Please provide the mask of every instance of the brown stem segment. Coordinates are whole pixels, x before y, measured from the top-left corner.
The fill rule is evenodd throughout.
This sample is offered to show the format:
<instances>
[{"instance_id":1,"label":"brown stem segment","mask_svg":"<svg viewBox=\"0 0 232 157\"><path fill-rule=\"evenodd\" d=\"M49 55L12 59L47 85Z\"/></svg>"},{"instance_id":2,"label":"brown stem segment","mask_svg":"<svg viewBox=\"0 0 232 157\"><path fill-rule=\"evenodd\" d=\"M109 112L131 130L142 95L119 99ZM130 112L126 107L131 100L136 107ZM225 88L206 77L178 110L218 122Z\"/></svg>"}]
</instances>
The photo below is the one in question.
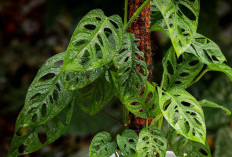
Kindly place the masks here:
<instances>
[{"instance_id":1,"label":"brown stem segment","mask_svg":"<svg viewBox=\"0 0 232 157\"><path fill-rule=\"evenodd\" d=\"M134 34L136 38L140 39L140 41L137 41L139 50L140 50L145 53L144 54L148 70L149 71L148 80L150 83L152 80L152 55L151 46L150 27L150 23L151 18L150 16L151 12L150 7L151 7L150 3L149 3L140 14L138 18L132 23L128 30L130 32ZM145 127L146 123L146 119L140 118L130 113L129 118L129 128L135 130L140 130ZM136 10L142 5L145 0L129 0L128 11L128 19L130 19L133 15ZM153 119L149 118L149 122Z\"/></svg>"}]
</instances>

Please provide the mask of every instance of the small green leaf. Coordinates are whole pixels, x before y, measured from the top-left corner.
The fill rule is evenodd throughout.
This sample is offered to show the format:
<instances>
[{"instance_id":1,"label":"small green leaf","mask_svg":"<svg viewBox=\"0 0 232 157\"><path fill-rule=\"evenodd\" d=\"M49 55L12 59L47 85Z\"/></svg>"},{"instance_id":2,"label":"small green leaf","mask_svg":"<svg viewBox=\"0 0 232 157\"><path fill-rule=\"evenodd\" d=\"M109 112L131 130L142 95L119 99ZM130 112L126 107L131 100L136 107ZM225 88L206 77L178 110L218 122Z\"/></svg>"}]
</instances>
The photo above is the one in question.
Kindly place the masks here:
<instances>
[{"instance_id":1,"label":"small green leaf","mask_svg":"<svg viewBox=\"0 0 232 157\"><path fill-rule=\"evenodd\" d=\"M184 53L178 59L173 49L174 48L170 48L166 54L163 60L163 66L164 70L163 77L163 87L165 90L172 87L185 88L189 87L194 79L196 78L201 71L203 67L203 63L199 62L197 58L191 54Z\"/></svg>"},{"instance_id":2,"label":"small green leaf","mask_svg":"<svg viewBox=\"0 0 232 157\"><path fill-rule=\"evenodd\" d=\"M145 61L143 52L139 51L135 42L135 38L132 34L128 33L127 32L124 36L124 40L123 44L122 49L115 57L113 60L114 65L117 70L117 79L116 83L118 88L120 98L123 99L126 94L134 95L139 90L141 90L145 83L147 79L148 72ZM139 68L140 70L137 69Z\"/></svg>"},{"instance_id":3,"label":"small green leaf","mask_svg":"<svg viewBox=\"0 0 232 157\"><path fill-rule=\"evenodd\" d=\"M116 89L113 82L113 79L109 71L106 71L104 75L91 84L79 90L77 94L76 101L77 103L81 108L83 110L91 115L93 115L100 111L106 104L108 104L111 99L112 99L116 92Z\"/></svg>"},{"instance_id":4,"label":"small green leaf","mask_svg":"<svg viewBox=\"0 0 232 157\"><path fill-rule=\"evenodd\" d=\"M109 133L105 132L101 132L97 134L93 139L90 146L89 151L89 157L108 157L112 155L112 154L116 152L117 148L117 146L116 142L111 142L111 135Z\"/></svg>"},{"instance_id":5,"label":"small green leaf","mask_svg":"<svg viewBox=\"0 0 232 157\"><path fill-rule=\"evenodd\" d=\"M150 130L143 128L139 135L139 139L136 147L137 153L137 157L153 157L159 155L159 157L165 157L166 152L167 148L167 143L166 139L161 131L157 129L153 126L148 129Z\"/></svg>"},{"instance_id":6,"label":"small green leaf","mask_svg":"<svg viewBox=\"0 0 232 157\"><path fill-rule=\"evenodd\" d=\"M9 157L14 157L19 156L24 154L28 154L36 151L40 149L53 142L62 135L69 125L72 116L73 108L73 103L68 104L70 105L65 105L66 107L50 120L41 124L34 125L32 126L28 126L17 128L12 141L9 153ZM16 122L20 123L20 120Z\"/></svg>"},{"instance_id":7,"label":"small green leaf","mask_svg":"<svg viewBox=\"0 0 232 157\"><path fill-rule=\"evenodd\" d=\"M125 96L122 102L126 107L129 111L138 116L142 118L147 118L150 116L156 116L160 111L160 110L157 103L158 101L158 95L156 90L154 86L152 85L147 81L145 85L143 86L142 90L138 90L138 91L136 94L132 95L129 94Z\"/></svg>"},{"instance_id":8,"label":"small green leaf","mask_svg":"<svg viewBox=\"0 0 232 157\"><path fill-rule=\"evenodd\" d=\"M138 137L136 133L135 132L135 131L128 129L127 129L123 131L122 135L117 135L117 140L118 146L122 152L123 156L126 157L135 157L136 153L136 146L138 141Z\"/></svg>"},{"instance_id":9,"label":"small green leaf","mask_svg":"<svg viewBox=\"0 0 232 157\"><path fill-rule=\"evenodd\" d=\"M123 25L121 19L118 15L114 15L110 17L106 17L102 11L97 9L91 11L84 17L82 19L74 32L69 45L67 49L65 58L64 63L63 70L70 71L90 71L103 66L109 63L113 59L117 52L121 49L122 45L123 29Z\"/></svg>"},{"instance_id":10,"label":"small green leaf","mask_svg":"<svg viewBox=\"0 0 232 157\"><path fill-rule=\"evenodd\" d=\"M154 6L156 6L163 16L164 20L164 22L157 16L158 20L155 20L155 25L157 25L157 22L161 24L161 28L165 21L164 29L162 30L167 30L173 44L173 46L175 50L178 57L187 50L190 44L192 43L193 37L197 29L199 12L200 8L200 4L199 0L190 1L188 0L181 0L177 1L173 0L153 0L152 2ZM154 29L154 26L150 27Z\"/></svg>"},{"instance_id":11,"label":"small green leaf","mask_svg":"<svg viewBox=\"0 0 232 157\"><path fill-rule=\"evenodd\" d=\"M199 104L203 107L204 107L219 108L223 110L224 110L226 115L231 115L231 111L227 108L223 106L220 105L208 100L204 99L204 100L199 101Z\"/></svg>"},{"instance_id":12,"label":"small green leaf","mask_svg":"<svg viewBox=\"0 0 232 157\"><path fill-rule=\"evenodd\" d=\"M209 39L198 33L195 33L193 42L191 44L186 51L186 52L194 54L202 63L209 64L221 63L225 61L226 61L226 59L225 57L216 43L215 43Z\"/></svg>"},{"instance_id":13,"label":"small green leaf","mask_svg":"<svg viewBox=\"0 0 232 157\"><path fill-rule=\"evenodd\" d=\"M189 140L182 136L177 134L175 130L171 128L167 134L167 136L168 142L170 146L174 152L178 157L211 157L211 154L210 149L206 141L205 145L194 141Z\"/></svg>"},{"instance_id":14,"label":"small green leaf","mask_svg":"<svg viewBox=\"0 0 232 157\"><path fill-rule=\"evenodd\" d=\"M183 89L174 87L169 89L165 92L160 88L158 88L159 98L159 102L160 110L162 111L163 115L170 125L180 134L191 140L199 142L204 144L205 143L206 135L206 128L204 119L204 115L203 111L201 107L197 101L193 96Z\"/></svg>"},{"instance_id":15,"label":"small green leaf","mask_svg":"<svg viewBox=\"0 0 232 157\"><path fill-rule=\"evenodd\" d=\"M227 157L231 156L232 152L232 129L228 127L224 127L226 128L222 128L218 131L217 136L217 137L215 145L215 151L214 156L217 157Z\"/></svg>"},{"instance_id":16,"label":"small green leaf","mask_svg":"<svg viewBox=\"0 0 232 157\"><path fill-rule=\"evenodd\" d=\"M228 76L231 81L232 81L232 68L227 65L223 63L216 63L218 64L214 63L216 64L208 64L208 69L214 71L219 71L224 73Z\"/></svg>"}]
</instances>

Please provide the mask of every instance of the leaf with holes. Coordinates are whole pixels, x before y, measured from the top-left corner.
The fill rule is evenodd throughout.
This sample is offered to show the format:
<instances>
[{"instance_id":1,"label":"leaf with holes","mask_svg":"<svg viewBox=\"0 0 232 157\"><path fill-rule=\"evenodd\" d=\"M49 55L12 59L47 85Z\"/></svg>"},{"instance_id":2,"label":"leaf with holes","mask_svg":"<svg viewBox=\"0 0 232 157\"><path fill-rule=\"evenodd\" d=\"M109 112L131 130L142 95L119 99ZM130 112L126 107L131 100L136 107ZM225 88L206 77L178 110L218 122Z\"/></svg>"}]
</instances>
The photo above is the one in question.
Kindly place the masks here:
<instances>
[{"instance_id":1,"label":"leaf with holes","mask_svg":"<svg viewBox=\"0 0 232 157\"><path fill-rule=\"evenodd\" d=\"M231 156L232 152L232 129L228 127L226 127L219 129L219 130L217 134L217 137L215 145L215 151L214 156L217 157L227 157Z\"/></svg>"},{"instance_id":2,"label":"leaf with holes","mask_svg":"<svg viewBox=\"0 0 232 157\"><path fill-rule=\"evenodd\" d=\"M136 146L138 141L138 137L136 133L135 132L135 131L128 129L127 129L123 131L122 135L117 135L117 140L118 146L120 149L124 157L135 157L136 153Z\"/></svg>"},{"instance_id":3,"label":"leaf with holes","mask_svg":"<svg viewBox=\"0 0 232 157\"><path fill-rule=\"evenodd\" d=\"M164 26L164 30L168 30L168 33L171 39L174 48L178 57L183 53L184 53L191 43L192 43L193 37L197 29L198 23L198 18L199 14L200 4L199 0L181 0L177 1L173 0L153 0L152 2L154 6L156 6L159 10L163 16L165 24ZM161 27L163 23L161 18Z\"/></svg>"},{"instance_id":4,"label":"leaf with holes","mask_svg":"<svg viewBox=\"0 0 232 157\"><path fill-rule=\"evenodd\" d=\"M221 63L225 61L226 61L226 59L225 57L216 43L215 43L209 39L200 34L196 33L195 33L193 42L191 44L187 50L186 51L186 52L194 54L202 63L209 64Z\"/></svg>"},{"instance_id":5,"label":"leaf with holes","mask_svg":"<svg viewBox=\"0 0 232 157\"><path fill-rule=\"evenodd\" d=\"M145 85L143 86L142 90L138 90L138 91L136 94L132 95L126 95L123 100L122 102L126 107L129 111L138 116L142 118L147 118L150 116L156 116L160 111L160 110L157 103L158 101L158 95L155 87L152 85L147 81Z\"/></svg>"},{"instance_id":6,"label":"leaf with holes","mask_svg":"<svg viewBox=\"0 0 232 157\"><path fill-rule=\"evenodd\" d=\"M81 107L81 109L90 114L93 115L100 111L106 104L108 104L111 99L112 99L116 92L116 89L113 82L113 79L109 71L106 71L104 75L91 84L79 90L77 94L76 100L77 104Z\"/></svg>"},{"instance_id":7,"label":"leaf with holes","mask_svg":"<svg viewBox=\"0 0 232 157\"><path fill-rule=\"evenodd\" d=\"M117 146L116 142L113 141L112 143L111 139L111 135L109 133L105 132L101 132L96 135L95 136L92 141L89 149L89 157L108 157L110 156L117 151Z\"/></svg>"},{"instance_id":8,"label":"leaf with holes","mask_svg":"<svg viewBox=\"0 0 232 157\"><path fill-rule=\"evenodd\" d=\"M199 101L199 103L202 107L206 107L217 108L224 110L226 115L231 115L231 111L227 108L218 104L208 100L204 99L204 100Z\"/></svg>"},{"instance_id":9,"label":"leaf with holes","mask_svg":"<svg viewBox=\"0 0 232 157\"><path fill-rule=\"evenodd\" d=\"M166 54L163 60L163 66L164 70L163 77L163 87L165 90L172 87L185 88L189 87L194 79L198 76L201 71L203 67L203 63L199 62L197 58L191 54L184 53L178 59L173 49L174 48L170 48Z\"/></svg>"},{"instance_id":10,"label":"leaf with holes","mask_svg":"<svg viewBox=\"0 0 232 157\"><path fill-rule=\"evenodd\" d=\"M137 153L137 157L153 157L159 155L159 157L165 157L166 152L167 148L167 143L166 139L161 131L157 129L153 126L148 129L150 130L143 128L139 135L139 139L136 147Z\"/></svg>"},{"instance_id":11,"label":"leaf with holes","mask_svg":"<svg viewBox=\"0 0 232 157\"><path fill-rule=\"evenodd\" d=\"M194 141L189 140L182 136L177 133L176 132L174 129L170 129L167 135L168 142L170 146L174 152L178 157L211 157L211 154L210 149L206 141L205 145Z\"/></svg>"},{"instance_id":12,"label":"leaf with holes","mask_svg":"<svg viewBox=\"0 0 232 157\"><path fill-rule=\"evenodd\" d=\"M124 36L124 40L123 44L122 49L115 57L113 60L114 66L116 67L117 71L117 79L116 83L118 88L119 93L119 97L122 99L128 94L132 96L133 95L140 90L141 90L145 83L147 79L148 72L144 58L144 56L143 52L139 51L135 42L135 40L136 40L132 34L128 33L127 32Z\"/></svg>"},{"instance_id":13,"label":"leaf with holes","mask_svg":"<svg viewBox=\"0 0 232 157\"><path fill-rule=\"evenodd\" d=\"M9 157L14 157L19 156L24 154L28 154L36 151L49 144L53 142L62 135L67 128L70 122L72 116L73 108L73 103L69 103L67 106L66 104L63 110L56 114L57 115L48 121L41 124L34 125L28 126L24 126L20 127L20 128L16 127L16 131L12 141L9 153ZM20 123L20 120L16 122Z\"/></svg>"},{"instance_id":14,"label":"leaf with holes","mask_svg":"<svg viewBox=\"0 0 232 157\"><path fill-rule=\"evenodd\" d=\"M158 88L159 98L159 102L160 110L162 111L163 115L170 125L180 134L186 137L191 140L205 144L206 134L206 128L204 119L204 115L203 111L201 107L197 101L193 96L183 89L174 87L169 89L165 92L160 88Z\"/></svg>"},{"instance_id":15,"label":"leaf with holes","mask_svg":"<svg viewBox=\"0 0 232 157\"><path fill-rule=\"evenodd\" d=\"M43 124L50 120L55 116L66 106L72 101L74 92L70 91L66 91L64 87L64 83L62 81L63 74L61 70L61 66L59 63L64 59L64 53L61 53L49 59L41 68L38 72L34 80L29 88L27 93L24 107L18 117L16 124L16 130L22 127L32 126L36 126L40 124Z\"/></svg>"},{"instance_id":16,"label":"leaf with holes","mask_svg":"<svg viewBox=\"0 0 232 157\"><path fill-rule=\"evenodd\" d=\"M208 64L208 69L212 71L219 71L224 73L228 76L231 81L232 81L232 68L227 65L223 63L217 63L213 64Z\"/></svg>"},{"instance_id":17,"label":"leaf with holes","mask_svg":"<svg viewBox=\"0 0 232 157\"><path fill-rule=\"evenodd\" d=\"M63 70L70 71L89 71L103 66L110 62L121 48L122 47L123 25L121 19L118 15L114 15L110 17L106 17L102 11L98 9L91 11L81 20L73 34L69 45L67 49L65 58L64 63Z\"/></svg>"}]
</instances>

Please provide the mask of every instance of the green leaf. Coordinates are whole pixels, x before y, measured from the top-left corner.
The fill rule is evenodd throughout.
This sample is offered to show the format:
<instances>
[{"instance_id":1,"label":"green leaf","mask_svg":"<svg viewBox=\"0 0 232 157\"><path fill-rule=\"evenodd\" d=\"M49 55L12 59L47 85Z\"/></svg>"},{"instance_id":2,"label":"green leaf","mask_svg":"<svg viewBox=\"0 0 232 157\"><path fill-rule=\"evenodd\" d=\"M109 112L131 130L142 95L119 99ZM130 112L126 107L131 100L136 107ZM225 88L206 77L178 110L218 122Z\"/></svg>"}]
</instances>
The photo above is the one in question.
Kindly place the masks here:
<instances>
[{"instance_id":1,"label":"green leaf","mask_svg":"<svg viewBox=\"0 0 232 157\"><path fill-rule=\"evenodd\" d=\"M203 63L199 62L197 58L191 54L184 53L178 59L173 49L174 48L170 48L166 54L163 60L163 66L164 70L163 77L163 87L165 90L172 87L185 88L189 87L194 79L196 78L201 71L203 67Z\"/></svg>"},{"instance_id":2,"label":"green leaf","mask_svg":"<svg viewBox=\"0 0 232 157\"><path fill-rule=\"evenodd\" d=\"M159 98L159 105L164 117L173 128L180 134L191 140L199 142L204 144L205 143L206 135L206 128L204 119L204 115L203 111L201 107L197 101L193 96L183 89L174 87L169 89L165 92L160 88L158 88Z\"/></svg>"},{"instance_id":3,"label":"green leaf","mask_svg":"<svg viewBox=\"0 0 232 157\"><path fill-rule=\"evenodd\" d=\"M90 146L89 151L89 157L108 157L112 155L112 154L116 152L117 148L117 145L115 141L111 142L111 135L109 133L105 132L101 132L97 134L93 139Z\"/></svg>"},{"instance_id":4,"label":"green leaf","mask_svg":"<svg viewBox=\"0 0 232 157\"><path fill-rule=\"evenodd\" d=\"M54 117L50 120L41 124L34 125L17 128L12 141L9 153L9 157L14 157L19 156L24 154L28 154L36 151L40 149L53 142L62 135L67 128L70 122L72 116L73 108L73 103L69 103L71 104L65 105L65 108L61 111ZM20 123L20 120L16 122Z\"/></svg>"},{"instance_id":5,"label":"green leaf","mask_svg":"<svg viewBox=\"0 0 232 157\"><path fill-rule=\"evenodd\" d=\"M81 108L83 110L91 115L93 115L100 111L106 104L108 104L111 99L112 99L116 92L116 89L113 82L113 79L109 71L106 71L104 75L91 84L79 90L77 94L76 101L77 103Z\"/></svg>"},{"instance_id":6,"label":"green leaf","mask_svg":"<svg viewBox=\"0 0 232 157\"><path fill-rule=\"evenodd\" d=\"M215 154L214 152L215 157L227 157L231 156L232 152L232 129L228 127L224 127L226 128L222 128L218 131L217 136L217 137L215 145Z\"/></svg>"},{"instance_id":7,"label":"green leaf","mask_svg":"<svg viewBox=\"0 0 232 157\"><path fill-rule=\"evenodd\" d=\"M219 108L223 110L224 110L226 115L231 115L231 111L227 108L218 104L208 100L204 99L204 100L199 101L199 104L203 107L204 107Z\"/></svg>"},{"instance_id":8,"label":"green leaf","mask_svg":"<svg viewBox=\"0 0 232 157\"><path fill-rule=\"evenodd\" d=\"M167 134L167 136L168 142L170 146L174 152L178 157L211 157L211 154L210 149L206 141L205 145L194 141L189 140L182 136L177 134L175 130L171 128Z\"/></svg>"},{"instance_id":9,"label":"green leaf","mask_svg":"<svg viewBox=\"0 0 232 157\"><path fill-rule=\"evenodd\" d=\"M192 42L193 37L197 29L199 12L200 8L200 4L199 0L192 1L186 0L181 0L177 1L173 0L153 0L153 5L155 5L159 10L163 16L165 22L164 29L167 29L175 50L178 57L187 50L189 46ZM162 19L161 20L160 24L163 24Z\"/></svg>"},{"instance_id":10,"label":"green leaf","mask_svg":"<svg viewBox=\"0 0 232 157\"><path fill-rule=\"evenodd\" d=\"M122 135L117 135L117 140L118 146L120 149L124 157L135 157L136 155L136 146L138 141L138 137L136 133L135 132L135 131L128 129L127 129L123 131Z\"/></svg>"},{"instance_id":11,"label":"green leaf","mask_svg":"<svg viewBox=\"0 0 232 157\"><path fill-rule=\"evenodd\" d=\"M142 118L147 118L150 116L156 116L160 111L160 110L157 103L158 101L158 95L156 90L154 86L152 85L147 81L145 85L143 86L142 90L138 91L136 94L132 95L126 95L123 100L122 102L126 107L129 111L138 116Z\"/></svg>"},{"instance_id":12,"label":"green leaf","mask_svg":"<svg viewBox=\"0 0 232 157\"><path fill-rule=\"evenodd\" d=\"M209 64L221 63L225 61L226 61L226 59L225 57L216 43L215 43L209 39L200 34L196 33L195 33L193 42L191 44L186 51L186 52L194 54L202 63Z\"/></svg>"},{"instance_id":13,"label":"green leaf","mask_svg":"<svg viewBox=\"0 0 232 157\"><path fill-rule=\"evenodd\" d=\"M158 154L159 156L160 157L165 157L166 152L167 148L167 143L166 139L161 131L157 129L153 126L148 129L150 130L143 128L139 135L139 139L136 147L137 153L137 157L153 157Z\"/></svg>"},{"instance_id":14,"label":"green leaf","mask_svg":"<svg viewBox=\"0 0 232 157\"><path fill-rule=\"evenodd\" d=\"M110 17L106 17L102 11L97 9L91 11L84 17L82 19L78 25L72 36L70 43L67 49L65 58L64 63L63 70L70 71L88 71L93 70L107 64L113 59L117 52L121 49L122 45L123 29L123 25L121 19L118 15L114 15Z\"/></svg>"},{"instance_id":15,"label":"green leaf","mask_svg":"<svg viewBox=\"0 0 232 157\"><path fill-rule=\"evenodd\" d=\"M34 80L28 90L24 106L17 119L15 133L12 143L11 153L15 154L19 153L17 148L23 145L26 147L25 153L33 152L39 149L43 146L52 142L62 134L63 130L57 132L57 136L51 137L50 133L51 132L47 131L47 142L44 144L39 143L38 138L39 129L44 127L44 125L48 125L48 123L52 123L55 118L64 108L70 104L73 98L74 92L66 91L64 88L64 84L62 81L63 74L60 69L61 69L61 64L58 64L64 59L64 53L61 53L49 59L41 68L38 72ZM18 136L18 133L23 129L28 130L28 134L24 136ZM35 140L36 147L30 144L30 139L31 141ZM67 123L62 123L59 125L68 125L68 120ZM62 126L60 127L66 128L66 126ZM71 115L71 108L70 113Z\"/></svg>"},{"instance_id":16,"label":"green leaf","mask_svg":"<svg viewBox=\"0 0 232 157\"><path fill-rule=\"evenodd\" d=\"M213 71L219 71L224 73L228 76L231 81L232 81L232 68L227 65L223 63L216 63L218 64L214 63L216 64L208 64L208 69L212 70Z\"/></svg>"},{"instance_id":17,"label":"green leaf","mask_svg":"<svg viewBox=\"0 0 232 157\"><path fill-rule=\"evenodd\" d=\"M133 95L140 90L141 90L145 83L147 79L148 71L146 65L146 63L144 57L144 53L138 50L137 45L135 42L135 38L132 34L128 33L127 32L124 36L123 44L122 49L115 57L113 60L114 65L117 70L117 79L116 84L118 88L120 98L123 99L125 95L130 94L128 95ZM137 69L140 68L140 70Z\"/></svg>"}]
</instances>

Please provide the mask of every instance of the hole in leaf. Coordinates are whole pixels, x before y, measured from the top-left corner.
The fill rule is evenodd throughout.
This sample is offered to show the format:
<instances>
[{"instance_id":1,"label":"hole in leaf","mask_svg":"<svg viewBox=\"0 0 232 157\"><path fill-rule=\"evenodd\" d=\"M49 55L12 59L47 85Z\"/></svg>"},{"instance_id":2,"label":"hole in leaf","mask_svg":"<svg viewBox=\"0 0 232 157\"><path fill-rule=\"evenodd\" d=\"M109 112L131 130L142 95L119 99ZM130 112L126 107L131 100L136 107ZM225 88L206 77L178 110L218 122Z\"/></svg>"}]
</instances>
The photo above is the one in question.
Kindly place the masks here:
<instances>
[{"instance_id":1,"label":"hole in leaf","mask_svg":"<svg viewBox=\"0 0 232 157\"><path fill-rule=\"evenodd\" d=\"M54 90L53 95L52 97L55 103L58 104L59 104L58 101L58 91L56 90Z\"/></svg>"},{"instance_id":2,"label":"hole in leaf","mask_svg":"<svg viewBox=\"0 0 232 157\"><path fill-rule=\"evenodd\" d=\"M38 97L39 97L43 94L39 93L37 93L30 98L31 101L37 98Z\"/></svg>"},{"instance_id":3,"label":"hole in leaf","mask_svg":"<svg viewBox=\"0 0 232 157\"><path fill-rule=\"evenodd\" d=\"M208 154L204 149L200 148L199 151L202 155L207 156L208 156Z\"/></svg>"},{"instance_id":4,"label":"hole in leaf","mask_svg":"<svg viewBox=\"0 0 232 157\"><path fill-rule=\"evenodd\" d=\"M165 112L167 110L171 103L171 99L170 99L166 101L163 106L165 108L163 108Z\"/></svg>"},{"instance_id":5,"label":"hole in leaf","mask_svg":"<svg viewBox=\"0 0 232 157\"><path fill-rule=\"evenodd\" d=\"M101 21L101 18L97 17L96 18L97 21Z\"/></svg>"},{"instance_id":6,"label":"hole in leaf","mask_svg":"<svg viewBox=\"0 0 232 157\"><path fill-rule=\"evenodd\" d=\"M189 76L189 74L185 72L184 72L179 75L183 77Z\"/></svg>"},{"instance_id":7,"label":"hole in leaf","mask_svg":"<svg viewBox=\"0 0 232 157\"><path fill-rule=\"evenodd\" d=\"M191 61L189 64L190 66L194 66L198 64L200 62L197 60L193 60L195 61Z\"/></svg>"},{"instance_id":8,"label":"hole in leaf","mask_svg":"<svg viewBox=\"0 0 232 157\"><path fill-rule=\"evenodd\" d=\"M86 29L91 30L95 30L96 28L96 26L92 24L88 24L84 26Z\"/></svg>"},{"instance_id":9,"label":"hole in leaf","mask_svg":"<svg viewBox=\"0 0 232 157\"><path fill-rule=\"evenodd\" d=\"M28 127L21 127L21 129L20 127L16 133L17 136L25 136L29 134L32 130L32 128Z\"/></svg>"},{"instance_id":10,"label":"hole in leaf","mask_svg":"<svg viewBox=\"0 0 232 157\"><path fill-rule=\"evenodd\" d=\"M63 65L63 62L65 61L61 60L56 62L55 61L54 65L59 66Z\"/></svg>"},{"instance_id":11,"label":"hole in leaf","mask_svg":"<svg viewBox=\"0 0 232 157\"><path fill-rule=\"evenodd\" d=\"M101 146L97 145L93 147L97 150L101 149L100 148L100 147Z\"/></svg>"},{"instance_id":12,"label":"hole in leaf","mask_svg":"<svg viewBox=\"0 0 232 157\"><path fill-rule=\"evenodd\" d=\"M90 60L90 54L88 50L85 50L85 52L81 58L79 63L82 65L84 65L88 64L88 63Z\"/></svg>"},{"instance_id":13,"label":"hole in leaf","mask_svg":"<svg viewBox=\"0 0 232 157\"><path fill-rule=\"evenodd\" d=\"M142 108L139 112L140 112L142 113L146 111L143 109Z\"/></svg>"},{"instance_id":14,"label":"hole in leaf","mask_svg":"<svg viewBox=\"0 0 232 157\"><path fill-rule=\"evenodd\" d=\"M36 114L35 113L32 117L32 122L36 122L38 118L38 115Z\"/></svg>"},{"instance_id":15,"label":"hole in leaf","mask_svg":"<svg viewBox=\"0 0 232 157\"><path fill-rule=\"evenodd\" d=\"M190 129L190 126L188 121L187 120L184 124L186 130L184 130L188 133Z\"/></svg>"},{"instance_id":16,"label":"hole in leaf","mask_svg":"<svg viewBox=\"0 0 232 157\"><path fill-rule=\"evenodd\" d=\"M172 75L174 74L174 70L172 65L171 64L169 60L167 63L167 69L169 74Z\"/></svg>"},{"instance_id":17,"label":"hole in leaf","mask_svg":"<svg viewBox=\"0 0 232 157\"><path fill-rule=\"evenodd\" d=\"M114 25L114 26L117 30L119 27L117 23L116 23L112 20L109 21Z\"/></svg>"},{"instance_id":18,"label":"hole in leaf","mask_svg":"<svg viewBox=\"0 0 232 157\"><path fill-rule=\"evenodd\" d=\"M188 102L182 101L181 104L187 107L190 107L192 105Z\"/></svg>"},{"instance_id":19,"label":"hole in leaf","mask_svg":"<svg viewBox=\"0 0 232 157\"><path fill-rule=\"evenodd\" d=\"M125 62L127 62L129 60L129 56L128 55L124 61Z\"/></svg>"},{"instance_id":20,"label":"hole in leaf","mask_svg":"<svg viewBox=\"0 0 232 157\"><path fill-rule=\"evenodd\" d=\"M182 4L179 4L179 7L181 11L185 16L191 20L195 20L194 21L196 20L196 16L194 14L189 8Z\"/></svg>"},{"instance_id":21,"label":"hole in leaf","mask_svg":"<svg viewBox=\"0 0 232 157\"><path fill-rule=\"evenodd\" d=\"M74 47L75 46L80 46L84 44L88 43L88 40L84 39L79 39L77 40L72 43Z\"/></svg>"},{"instance_id":22,"label":"hole in leaf","mask_svg":"<svg viewBox=\"0 0 232 157\"><path fill-rule=\"evenodd\" d=\"M145 88L144 86L140 92L140 97L142 97L144 93L145 89Z\"/></svg>"},{"instance_id":23,"label":"hole in leaf","mask_svg":"<svg viewBox=\"0 0 232 157\"><path fill-rule=\"evenodd\" d=\"M215 56L212 56L212 59L217 62L220 60Z\"/></svg>"},{"instance_id":24,"label":"hole in leaf","mask_svg":"<svg viewBox=\"0 0 232 157\"><path fill-rule=\"evenodd\" d=\"M181 84L181 81L175 81L174 83L178 85Z\"/></svg>"},{"instance_id":25,"label":"hole in leaf","mask_svg":"<svg viewBox=\"0 0 232 157\"><path fill-rule=\"evenodd\" d=\"M183 62L184 60L183 59L183 55L181 55L177 60L177 64L179 64Z\"/></svg>"},{"instance_id":26,"label":"hole in leaf","mask_svg":"<svg viewBox=\"0 0 232 157\"><path fill-rule=\"evenodd\" d=\"M120 50L119 53L120 54L124 53L124 52L128 50L124 48L125 49Z\"/></svg>"},{"instance_id":27,"label":"hole in leaf","mask_svg":"<svg viewBox=\"0 0 232 157\"><path fill-rule=\"evenodd\" d=\"M130 151L134 154L136 154L136 151L134 149L130 148Z\"/></svg>"},{"instance_id":28,"label":"hole in leaf","mask_svg":"<svg viewBox=\"0 0 232 157\"><path fill-rule=\"evenodd\" d=\"M103 42L101 36L98 34L97 36L98 40L103 47Z\"/></svg>"},{"instance_id":29,"label":"hole in leaf","mask_svg":"<svg viewBox=\"0 0 232 157\"><path fill-rule=\"evenodd\" d=\"M46 116L47 110L46 104L43 104L42 107L41 112L41 114L44 118L45 114Z\"/></svg>"},{"instance_id":30,"label":"hole in leaf","mask_svg":"<svg viewBox=\"0 0 232 157\"><path fill-rule=\"evenodd\" d=\"M131 105L135 105L135 106L139 105L139 102L134 102L132 103L131 104Z\"/></svg>"},{"instance_id":31,"label":"hole in leaf","mask_svg":"<svg viewBox=\"0 0 232 157\"><path fill-rule=\"evenodd\" d=\"M20 154L24 153L25 149L25 144L24 146L23 144L19 146L18 151Z\"/></svg>"},{"instance_id":32,"label":"hole in leaf","mask_svg":"<svg viewBox=\"0 0 232 157\"><path fill-rule=\"evenodd\" d=\"M103 53L102 53L100 45L96 43L95 46L96 51L96 55L98 59L102 59L103 57Z\"/></svg>"},{"instance_id":33,"label":"hole in leaf","mask_svg":"<svg viewBox=\"0 0 232 157\"><path fill-rule=\"evenodd\" d=\"M107 37L108 38L112 33L112 32L109 28L105 28L104 31L104 32Z\"/></svg>"},{"instance_id":34,"label":"hole in leaf","mask_svg":"<svg viewBox=\"0 0 232 157\"><path fill-rule=\"evenodd\" d=\"M60 86L57 82L56 84L56 88L59 92L60 90Z\"/></svg>"},{"instance_id":35,"label":"hole in leaf","mask_svg":"<svg viewBox=\"0 0 232 157\"><path fill-rule=\"evenodd\" d=\"M193 119L195 120L197 124L202 125L200 121L196 118Z\"/></svg>"},{"instance_id":36,"label":"hole in leaf","mask_svg":"<svg viewBox=\"0 0 232 157\"><path fill-rule=\"evenodd\" d=\"M85 74L86 74L86 78L89 79L91 75L91 71L86 71ZM79 79L77 76L77 81L78 83Z\"/></svg>"},{"instance_id":37,"label":"hole in leaf","mask_svg":"<svg viewBox=\"0 0 232 157\"><path fill-rule=\"evenodd\" d=\"M39 132L38 137L41 143L42 144L46 143L47 139L47 135L44 133L40 133Z\"/></svg>"},{"instance_id":38,"label":"hole in leaf","mask_svg":"<svg viewBox=\"0 0 232 157\"><path fill-rule=\"evenodd\" d=\"M147 96L147 97L145 101L145 103L148 103L151 98L153 97L153 93L151 91Z\"/></svg>"},{"instance_id":39,"label":"hole in leaf","mask_svg":"<svg viewBox=\"0 0 232 157\"><path fill-rule=\"evenodd\" d=\"M133 143L134 141L134 139L129 139L128 141L129 143Z\"/></svg>"}]
</instances>

